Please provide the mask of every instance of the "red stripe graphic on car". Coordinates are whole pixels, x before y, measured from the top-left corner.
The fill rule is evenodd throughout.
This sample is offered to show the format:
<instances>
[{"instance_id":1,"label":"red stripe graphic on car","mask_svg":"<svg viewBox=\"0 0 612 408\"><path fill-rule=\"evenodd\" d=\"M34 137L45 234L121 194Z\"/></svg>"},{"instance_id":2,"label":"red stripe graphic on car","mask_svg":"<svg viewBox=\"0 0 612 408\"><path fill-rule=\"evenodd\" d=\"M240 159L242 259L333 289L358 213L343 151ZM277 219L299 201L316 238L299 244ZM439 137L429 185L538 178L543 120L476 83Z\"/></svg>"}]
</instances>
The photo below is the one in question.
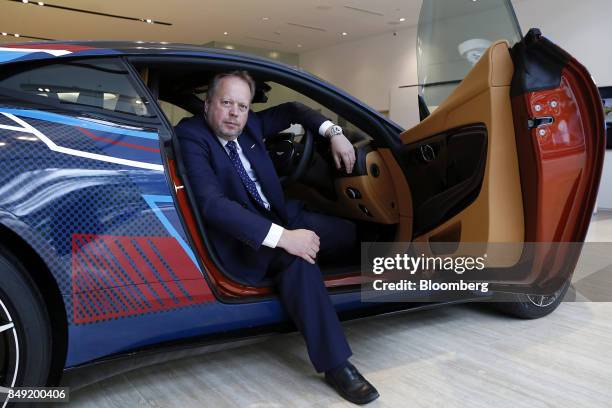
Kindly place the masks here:
<instances>
[{"instance_id":1,"label":"red stripe graphic on car","mask_svg":"<svg viewBox=\"0 0 612 408\"><path fill-rule=\"evenodd\" d=\"M126 147L158 153L161 151L157 148L149 147L120 141L107 138L95 135L91 132L87 130L80 127L75 127L80 131L94 140L101 141L121 146Z\"/></svg>"},{"instance_id":2,"label":"red stripe graphic on car","mask_svg":"<svg viewBox=\"0 0 612 408\"><path fill-rule=\"evenodd\" d=\"M214 297L200 272L177 241L171 237L138 237L83 234L73 234L72 239L72 282L73 320L75 324L89 323L167 310L214 301Z\"/></svg>"}]
</instances>

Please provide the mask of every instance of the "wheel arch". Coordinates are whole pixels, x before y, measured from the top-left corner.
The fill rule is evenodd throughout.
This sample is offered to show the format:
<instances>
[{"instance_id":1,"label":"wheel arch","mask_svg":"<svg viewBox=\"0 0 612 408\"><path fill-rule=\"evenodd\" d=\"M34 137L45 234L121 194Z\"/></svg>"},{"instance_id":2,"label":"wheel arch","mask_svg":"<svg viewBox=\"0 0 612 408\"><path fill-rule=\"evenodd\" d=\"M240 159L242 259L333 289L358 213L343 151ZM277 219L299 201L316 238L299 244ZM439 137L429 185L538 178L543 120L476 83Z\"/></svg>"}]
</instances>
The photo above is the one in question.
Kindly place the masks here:
<instances>
[{"instance_id":1,"label":"wheel arch","mask_svg":"<svg viewBox=\"0 0 612 408\"><path fill-rule=\"evenodd\" d=\"M20 235L4 224L0 222L0 247L18 258L20 262L27 272L28 276L38 288L49 314L52 333L52 341L53 349L48 385L58 385L66 361L68 338L68 325L64 300L58 285L50 269L36 250Z\"/></svg>"}]
</instances>

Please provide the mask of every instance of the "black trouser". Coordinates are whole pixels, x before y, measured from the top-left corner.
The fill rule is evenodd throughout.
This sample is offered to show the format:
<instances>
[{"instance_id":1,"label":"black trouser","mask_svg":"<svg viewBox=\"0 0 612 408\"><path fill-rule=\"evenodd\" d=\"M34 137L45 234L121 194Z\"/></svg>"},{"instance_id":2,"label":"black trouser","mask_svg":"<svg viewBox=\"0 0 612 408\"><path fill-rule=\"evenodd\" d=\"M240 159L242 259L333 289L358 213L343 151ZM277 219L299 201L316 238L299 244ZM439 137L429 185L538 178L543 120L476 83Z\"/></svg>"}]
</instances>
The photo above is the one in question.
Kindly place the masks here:
<instances>
[{"instance_id":1,"label":"black trouser","mask_svg":"<svg viewBox=\"0 0 612 408\"><path fill-rule=\"evenodd\" d=\"M320 269L316 264L311 264L299 257L292 255L277 247L267 276L273 276L284 306L305 339L310 359L317 372L324 372L345 362L352 354L335 310L325 287ZM314 231L320 238L320 254L331 253L341 254L352 247L356 238L355 225L350 221L302 210L289 224L288 229L308 229Z\"/></svg>"}]
</instances>

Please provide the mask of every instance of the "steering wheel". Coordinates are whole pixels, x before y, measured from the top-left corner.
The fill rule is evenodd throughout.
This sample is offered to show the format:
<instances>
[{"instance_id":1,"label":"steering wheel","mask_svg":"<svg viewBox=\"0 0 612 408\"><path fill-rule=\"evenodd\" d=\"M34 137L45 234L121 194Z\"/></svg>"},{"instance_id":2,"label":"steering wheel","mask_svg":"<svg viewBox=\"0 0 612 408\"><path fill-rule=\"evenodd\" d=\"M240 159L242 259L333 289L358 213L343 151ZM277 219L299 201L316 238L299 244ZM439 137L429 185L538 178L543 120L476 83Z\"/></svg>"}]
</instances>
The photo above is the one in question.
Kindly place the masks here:
<instances>
[{"instance_id":1,"label":"steering wheel","mask_svg":"<svg viewBox=\"0 0 612 408\"><path fill-rule=\"evenodd\" d=\"M310 130L305 129L304 135L302 136L300 146L295 141L295 135L291 134L282 134L277 138L273 138L272 143L268 144L268 150L277 172L282 186L287 187L293 184L303 176L307 169L314 150L314 136Z\"/></svg>"}]
</instances>

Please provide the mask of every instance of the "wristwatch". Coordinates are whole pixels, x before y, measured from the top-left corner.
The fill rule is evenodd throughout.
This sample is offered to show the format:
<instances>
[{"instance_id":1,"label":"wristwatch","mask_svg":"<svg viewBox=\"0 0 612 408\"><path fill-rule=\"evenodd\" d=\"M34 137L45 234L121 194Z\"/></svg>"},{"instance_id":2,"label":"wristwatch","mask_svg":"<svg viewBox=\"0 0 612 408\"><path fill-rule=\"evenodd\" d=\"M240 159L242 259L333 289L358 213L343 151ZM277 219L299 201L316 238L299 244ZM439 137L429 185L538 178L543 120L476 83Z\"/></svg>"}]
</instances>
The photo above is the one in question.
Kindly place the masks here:
<instances>
[{"instance_id":1,"label":"wristwatch","mask_svg":"<svg viewBox=\"0 0 612 408\"><path fill-rule=\"evenodd\" d=\"M333 125L329 130L329 134L328 138L330 139L334 137L335 136L340 135L343 133L342 128L338 125Z\"/></svg>"}]
</instances>

